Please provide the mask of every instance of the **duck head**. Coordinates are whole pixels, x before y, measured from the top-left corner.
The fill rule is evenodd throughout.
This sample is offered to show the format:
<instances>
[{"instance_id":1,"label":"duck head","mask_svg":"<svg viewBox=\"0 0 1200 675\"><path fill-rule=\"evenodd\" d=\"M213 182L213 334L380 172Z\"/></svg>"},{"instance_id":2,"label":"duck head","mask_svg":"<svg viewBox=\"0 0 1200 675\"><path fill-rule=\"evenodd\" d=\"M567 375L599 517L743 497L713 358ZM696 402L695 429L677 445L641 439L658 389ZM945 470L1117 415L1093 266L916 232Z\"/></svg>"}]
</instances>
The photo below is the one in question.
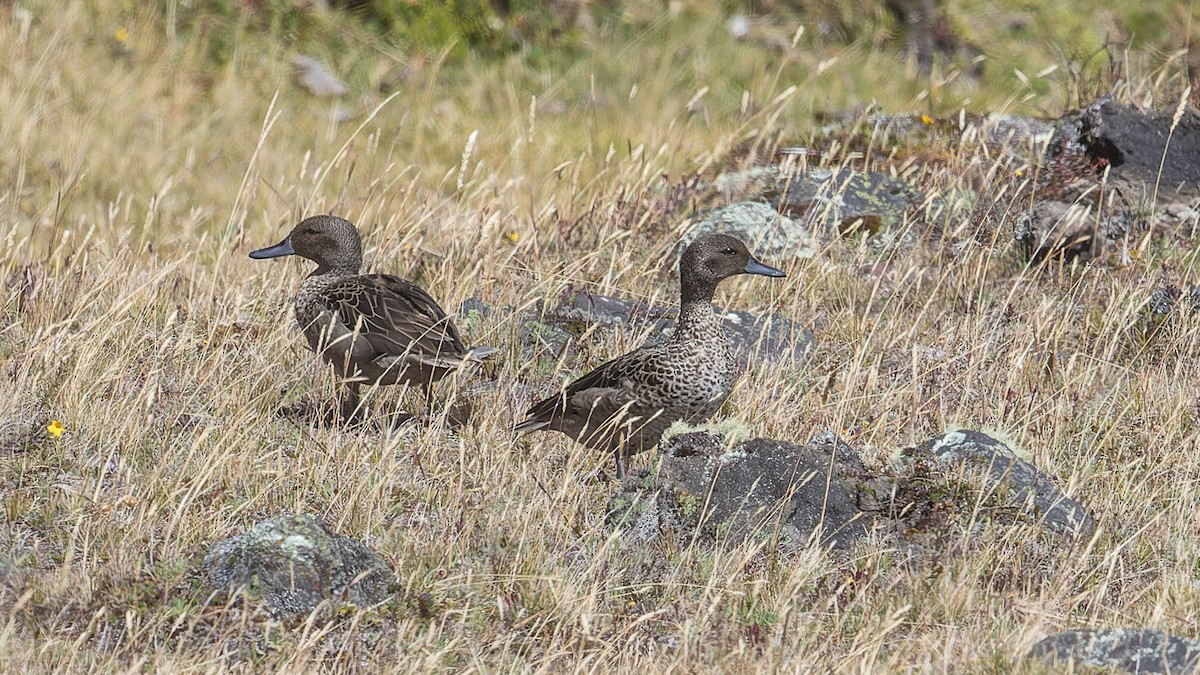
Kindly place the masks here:
<instances>
[{"instance_id":1,"label":"duck head","mask_svg":"<svg viewBox=\"0 0 1200 675\"><path fill-rule=\"evenodd\" d=\"M248 256L254 259L266 259L292 255L297 255L317 263L319 268L312 274L331 272L356 274L361 266L362 255L360 235L354 225L345 219L329 215L320 215L307 218L298 223L283 241L273 246L253 251Z\"/></svg>"},{"instance_id":2,"label":"duck head","mask_svg":"<svg viewBox=\"0 0 1200 675\"><path fill-rule=\"evenodd\" d=\"M682 299L684 303L695 301L710 302L717 286L724 279L740 274L749 274L776 277L787 276L783 271L766 265L754 258L743 242L732 236L721 234L708 234L699 237L686 247L681 255L680 266Z\"/></svg>"}]
</instances>

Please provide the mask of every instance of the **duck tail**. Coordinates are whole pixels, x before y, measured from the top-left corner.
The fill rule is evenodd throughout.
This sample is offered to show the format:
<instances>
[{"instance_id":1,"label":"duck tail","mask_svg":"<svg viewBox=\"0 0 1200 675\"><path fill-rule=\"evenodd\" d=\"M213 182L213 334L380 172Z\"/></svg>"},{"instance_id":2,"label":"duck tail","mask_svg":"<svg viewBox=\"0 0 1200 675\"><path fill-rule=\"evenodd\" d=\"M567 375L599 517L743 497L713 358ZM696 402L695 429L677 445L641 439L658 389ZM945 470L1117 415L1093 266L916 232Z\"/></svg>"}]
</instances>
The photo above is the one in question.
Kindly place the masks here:
<instances>
[{"instance_id":1,"label":"duck tail","mask_svg":"<svg viewBox=\"0 0 1200 675\"><path fill-rule=\"evenodd\" d=\"M515 433L522 434L547 428L550 424L550 420L537 417L530 417L514 426L512 430Z\"/></svg>"},{"instance_id":2,"label":"duck tail","mask_svg":"<svg viewBox=\"0 0 1200 675\"><path fill-rule=\"evenodd\" d=\"M497 347L483 346L478 346L471 349L463 356L463 360L469 362L481 362L487 359L495 353L499 351Z\"/></svg>"}]
</instances>

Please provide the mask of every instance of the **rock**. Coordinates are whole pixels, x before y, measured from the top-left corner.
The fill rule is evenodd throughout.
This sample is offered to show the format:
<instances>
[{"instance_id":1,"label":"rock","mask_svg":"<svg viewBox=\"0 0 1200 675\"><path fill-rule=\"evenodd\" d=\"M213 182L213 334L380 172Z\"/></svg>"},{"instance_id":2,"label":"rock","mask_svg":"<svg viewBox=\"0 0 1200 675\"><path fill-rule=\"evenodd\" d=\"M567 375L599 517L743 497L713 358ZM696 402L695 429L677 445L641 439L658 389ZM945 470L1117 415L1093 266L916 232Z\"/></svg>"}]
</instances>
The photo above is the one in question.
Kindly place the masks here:
<instances>
[{"instance_id":1,"label":"rock","mask_svg":"<svg viewBox=\"0 0 1200 675\"><path fill-rule=\"evenodd\" d=\"M1095 531L1094 521L1082 504L1064 495L1045 474L1028 462L1020 458L1003 442L978 431L964 429L950 432L929 440L907 453L911 457L921 457L935 460L945 466L962 466L968 470L982 472L986 490L1027 516L1034 518L1048 531L1082 537L1090 537Z\"/></svg>"},{"instance_id":2,"label":"rock","mask_svg":"<svg viewBox=\"0 0 1200 675\"><path fill-rule=\"evenodd\" d=\"M997 113L991 113L982 116L972 117L971 121L978 129L983 138L994 144L1004 144L1009 146L1030 144L1040 146L1050 138L1054 129L1053 123L1047 120L1022 116Z\"/></svg>"},{"instance_id":3,"label":"rock","mask_svg":"<svg viewBox=\"0 0 1200 675\"><path fill-rule=\"evenodd\" d=\"M742 170L723 172L712 182L711 187L720 199L729 203L751 200L746 202L752 204L765 193L776 189L785 177L784 169L778 165L757 166ZM786 151L795 154L806 154L807 150L803 148L790 148ZM677 256L682 247L678 247L675 252ZM714 213L722 209L717 209L708 213ZM771 209L776 216L779 214Z\"/></svg>"},{"instance_id":4,"label":"rock","mask_svg":"<svg viewBox=\"0 0 1200 675\"><path fill-rule=\"evenodd\" d=\"M305 55L297 55L292 58L292 64L298 69L297 78L299 85L309 91L312 95L320 97L342 97L349 93L349 89L345 83L336 76L317 58Z\"/></svg>"},{"instance_id":5,"label":"rock","mask_svg":"<svg viewBox=\"0 0 1200 675\"><path fill-rule=\"evenodd\" d=\"M1119 629L1082 629L1063 631L1049 636L1035 644L1028 654L1029 658L1049 659L1058 664L1110 669L1120 672L1137 673L1196 673L1200 668L1200 642L1184 638L1168 636L1159 630Z\"/></svg>"},{"instance_id":6,"label":"rock","mask_svg":"<svg viewBox=\"0 0 1200 675\"><path fill-rule=\"evenodd\" d=\"M843 234L864 230L871 234L900 225L907 215L918 209L925 202L925 195L908 184L877 172L864 173L841 169L836 171L814 170L793 177L775 197L776 206L782 214L795 218L803 216L805 224L813 224L820 229L834 229Z\"/></svg>"},{"instance_id":7,"label":"rock","mask_svg":"<svg viewBox=\"0 0 1200 675\"><path fill-rule=\"evenodd\" d=\"M1035 263L1055 259L1085 262L1092 260L1132 233L1146 230L1149 221L1125 206L1109 204L1097 216L1096 207L1088 199L1071 203L1053 200L1037 201L1029 210L1018 216L1014 225L1014 237L1023 249L1027 260Z\"/></svg>"},{"instance_id":8,"label":"rock","mask_svg":"<svg viewBox=\"0 0 1200 675\"><path fill-rule=\"evenodd\" d=\"M726 331L734 346L735 355L743 366L751 361L774 362L800 361L807 357L815 345L815 339L812 333L788 318L778 314L760 315L737 311L727 312L718 308L718 313L724 318ZM584 327L595 324L614 326L632 324L639 330L651 328L647 343L654 343L666 339L675 329L676 311L614 297L582 292L567 292L557 307L550 312L551 322L568 330L575 328L581 333Z\"/></svg>"},{"instance_id":9,"label":"rock","mask_svg":"<svg viewBox=\"0 0 1200 675\"><path fill-rule=\"evenodd\" d=\"M673 324L670 318L674 315L670 310L650 306L638 301L631 301L616 297L568 290L562 297L553 312L556 319L561 322L590 325L599 324L614 326L632 323L653 323L657 332Z\"/></svg>"},{"instance_id":10,"label":"rock","mask_svg":"<svg viewBox=\"0 0 1200 675\"><path fill-rule=\"evenodd\" d=\"M520 318L519 334L522 345L522 359L530 360L546 356L557 359L566 350L570 351L573 335L558 327L538 320L534 312L524 312ZM482 323L502 319L514 313L513 307L494 308L475 296L462 302L459 307L456 320L460 329L465 333L480 332L483 328Z\"/></svg>"},{"instance_id":11,"label":"rock","mask_svg":"<svg viewBox=\"0 0 1200 675\"><path fill-rule=\"evenodd\" d=\"M724 320L724 327L733 344L736 358L744 365L752 360L760 362L802 362L815 348L815 336L808 330L781 314L759 315L738 311L728 312L717 310ZM670 320L671 328L664 333L671 334L674 329L674 320Z\"/></svg>"},{"instance_id":12,"label":"rock","mask_svg":"<svg viewBox=\"0 0 1200 675\"><path fill-rule=\"evenodd\" d=\"M868 136L883 147L927 148L933 138L944 138L949 145L957 146L964 140L979 140L993 146L1010 150L1024 146L1041 148L1052 136L1056 128L1053 120L998 113L979 114L965 112L948 118L933 117L926 114L903 113L899 114L881 113L868 115L865 122L870 128ZM849 135L861 133L858 128L862 120L855 115L848 119L826 127L823 134L844 136L849 141Z\"/></svg>"},{"instance_id":13,"label":"rock","mask_svg":"<svg viewBox=\"0 0 1200 675\"><path fill-rule=\"evenodd\" d=\"M1059 257L1069 261L1078 259L1085 262L1094 258L1102 248L1096 235L1095 222L1091 206L1087 204L1072 204L1056 201L1041 201L1019 216L1014 226L1014 236L1024 249L1026 259L1036 261Z\"/></svg>"},{"instance_id":14,"label":"rock","mask_svg":"<svg viewBox=\"0 0 1200 675\"><path fill-rule=\"evenodd\" d=\"M798 547L814 540L821 545L846 550L868 533L872 519L858 508L858 489L867 473L859 457L847 446L831 436L800 445L764 438L744 441L729 447L722 433L704 430L666 435L661 443L662 461L656 477L645 472L626 481L608 506L610 522L626 528L629 543L647 543L664 534L674 535L683 546L697 536L699 540L736 544L752 538L779 536L779 545Z\"/></svg>"},{"instance_id":15,"label":"rock","mask_svg":"<svg viewBox=\"0 0 1200 675\"><path fill-rule=\"evenodd\" d=\"M1185 203L1173 202L1166 205L1162 210L1170 217L1178 221L1195 221L1200 215L1200 205L1194 206Z\"/></svg>"},{"instance_id":16,"label":"rock","mask_svg":"<svg viewBox=\"0 0 1200 675\"><path fill-rule=\"evenodd\" d=\"M574 335L569 332L558 327L533 319L528 319L522 322L520 330L520 338L526 349L521 350L524 358L536 358L539 354L546 355L556 359L565 353L570 354Z\"/></svg>"},{"instance_id":17,"label":"rock","mask_svg":"<svg viewBox=\"0 0 1200 675\"><path fill-rule=\"evenodd\" d=\"M715 232L733 235L745 242L756 256L765 259L811 258L815 256L819 247L807 230L790 218L782 215L771 205L761 202L739 202L704 213L684 236L676 247L673 257L677 258L684 248L699 236Z\"/></svg>"},{"instance_id":18,"label":"rock","mask_svg":"<svg viewBox=\"0 0 1200 675\"><path fill-rule=\"evenodd\" d=\"M324 600L331 599L365 607L380 603L390 596L389 586L396 582L396 577L384 559L365 545L337 534L318 518L303 514L284 514L260 522L242 533L212 545L203 564L216 588L232 592L242 588L249 596L264 601L273 614L280 617L295 618L308 614Z\"/></svg>"},{"instance_id":19,"label":"rock","mask_svg":"<svg viewBox=\"0 0 1200 675\"><path fill-rule=\"evenodd\" d=\"M1162 193L1169 194L1182 186L1186 192L1193 193L1200 187L1200 120L1191 115L1183 115L1176 124L1172 112L1162 115L1153 115L1116 102L1110 95L1097 99L1078 116L1079 139L1088 155L1126 179L1143 182L1151 191L1156 183Z\"/></svg>"}]
</instances>

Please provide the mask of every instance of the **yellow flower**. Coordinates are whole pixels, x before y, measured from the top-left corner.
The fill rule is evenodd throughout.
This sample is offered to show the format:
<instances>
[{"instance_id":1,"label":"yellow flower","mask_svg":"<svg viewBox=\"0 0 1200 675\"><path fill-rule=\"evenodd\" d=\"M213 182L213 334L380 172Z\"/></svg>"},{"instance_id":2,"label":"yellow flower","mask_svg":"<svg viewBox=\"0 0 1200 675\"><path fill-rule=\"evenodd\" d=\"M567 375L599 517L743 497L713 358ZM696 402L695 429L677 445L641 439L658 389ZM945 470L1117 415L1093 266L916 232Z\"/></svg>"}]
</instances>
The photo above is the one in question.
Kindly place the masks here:
<instances>
[{"instance_id":1,"label":"yellow flower","mask_svg":"<svg viewBox=\"0 0 1200 675\"><path fill-rule=\"evenodd\" d=\"M935 119L930 116L926 114L920 114L920 120L924 125L929 126L935 123Z\"/></svg>"},{"instance_id":2,"label":"yellow flower","mask_svg":"<svg viewBox=\"0 0 1200 675\"><path fill-rule=\"evenodd\" d=\"M54 419L46 427L48 433L55 438L60 438L64 432L65 428L61 421Z\"/></svg>"},{"instance_id":3,"label":"yellow flower","mask_svg":"<svg viewBox=\"0 0 1200 675\"><path fill-rule=\"evenodd\" d=\"M504 238L511 243L515 244L519 241L520 237L519 232L514 230L504 234Z\"/></svg>"},{"instance_id":4,"label":"yellow flower","mask_svg":"<svg viewBox=\"0 0 1200 675\"><path fill-rule=\"evenodd\" d=\"M128 41L129 37L129 33L126 27L122 26L116 29L114 33L114 37L117 42L124 44Z\"/></svg>"}]
</instances>

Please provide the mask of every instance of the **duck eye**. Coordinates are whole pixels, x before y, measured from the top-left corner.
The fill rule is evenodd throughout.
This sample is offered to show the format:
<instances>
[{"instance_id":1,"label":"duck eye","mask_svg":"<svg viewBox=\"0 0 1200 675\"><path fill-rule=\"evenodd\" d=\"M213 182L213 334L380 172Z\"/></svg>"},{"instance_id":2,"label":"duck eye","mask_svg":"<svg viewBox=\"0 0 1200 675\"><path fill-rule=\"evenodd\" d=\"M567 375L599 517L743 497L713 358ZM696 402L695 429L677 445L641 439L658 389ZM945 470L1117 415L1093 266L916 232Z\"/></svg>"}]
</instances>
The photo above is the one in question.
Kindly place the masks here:
<instances>
[{"instance_id":1,"label":"duck eye","mask_svg":"<svg viewBox=\"0 0 1200 675\"><path fill-rule=\"evenodd\" d=\"M732 255L736 254L736 252L733 248L729 247L726 247L722 252L723 254L728 255Z\"/></svg>"},{"instance_id":2,"label":"duck eye","mask_svg":"<svg viewBox=\"0 0 1200 675\"><path fill-rule=\"evenodd\" d=\"M304 230L302 234L310 235L314 235L319 233L317 228L313 227L309 227Z\"/></svg>"}]
</instances>

